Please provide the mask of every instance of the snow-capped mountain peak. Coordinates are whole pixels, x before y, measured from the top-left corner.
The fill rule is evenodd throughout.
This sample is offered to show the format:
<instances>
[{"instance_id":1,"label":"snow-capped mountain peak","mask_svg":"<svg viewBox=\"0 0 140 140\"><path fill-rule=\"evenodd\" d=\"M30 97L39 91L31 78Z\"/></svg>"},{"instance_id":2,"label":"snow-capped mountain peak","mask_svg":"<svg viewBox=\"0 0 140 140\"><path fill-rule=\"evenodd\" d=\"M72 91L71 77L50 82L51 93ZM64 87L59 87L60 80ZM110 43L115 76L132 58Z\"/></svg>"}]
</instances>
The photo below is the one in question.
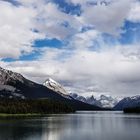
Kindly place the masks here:
<instances>
[{"instance_id":1,"label":"snow-capped mountain peak","mask_svg":"<svg viewBox=\"0 0 140 140\"><path fill-rule=\"evenodd\" d=\"M23 82L24 80L23 76L21 74L13 72L9 70L4 69L0 67L0 84L4 84L2 85L9 83L7 82L18 80L18 81Z\"/></svg>"},{"instance_id":2,"label":"snow-capped mountain peak","mask_svg":"<svg viewBox=\"0 0 140 140\"><path fill-rule=\"evenodd\" d=\"M118 103L118 99L116 98L111 97L113 96L107 95L101 95L99 100L97 101L101 102L102 106L107 107L107 108L110 107L112 108L113 107Z\"/></svg>"},{"instance_id":3,"label":"snow-capped mountain peak","mask_svg":"<svg viewBox=\"0 0 140 140\"><path fill-rule=\"evenodd\" d=\"M127 97L126 97L119 101L118 104L113 108L116 110L123 110L124 108L133 107L140 106L140 95L135 95L137 96Z\"/></svg>"},{"instance_id":4,"label":"snow-capped mountain peak","mask_svg":"<svg viewBox=\"0 0 140 140\"><path fill-rule=\"evenodd\" d=\"M65 90L63 86L54 80L50 78L48 78L43 84L43 85L56 92L63 95L68 95L67 91Z\"/></svg>"},{"instance_id":5,"label":"snow-capped mountain peak","mask_svg":"<svg viewBox=\"0 0 140 140\"><path fill-rule=\"evenodd\" d=\"M80 95L71 93L70 96L77 100L79 100L86 103L93 105L100 106L98 107L110 108L114 107L119 101L118 99L111 97L113 96L105 95L101 95L97 97L92 95L88 97L78 96Z\"/></svg>"}]
</instances>

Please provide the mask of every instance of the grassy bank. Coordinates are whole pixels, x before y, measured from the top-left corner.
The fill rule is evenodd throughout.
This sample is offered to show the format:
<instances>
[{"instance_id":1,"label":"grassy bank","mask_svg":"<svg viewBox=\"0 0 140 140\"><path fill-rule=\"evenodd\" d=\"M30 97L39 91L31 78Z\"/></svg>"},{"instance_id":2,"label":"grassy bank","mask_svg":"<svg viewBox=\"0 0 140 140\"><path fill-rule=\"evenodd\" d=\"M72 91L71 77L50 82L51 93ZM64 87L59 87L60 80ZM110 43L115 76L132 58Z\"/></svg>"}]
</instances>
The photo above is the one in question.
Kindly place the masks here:
<instances>
[{"instance_id":1,"label":"grassy bank","mask_svg":"<svg viewBox=\"0 0 140 140\"><path fill-rule=\"evenodd\" d=\"M0 113L0 119L3 118L20 118L33 117L41 117L46 115L44 114L30 114L32 113L24 114L8 114Z\"/></svg>"}]
</instances>

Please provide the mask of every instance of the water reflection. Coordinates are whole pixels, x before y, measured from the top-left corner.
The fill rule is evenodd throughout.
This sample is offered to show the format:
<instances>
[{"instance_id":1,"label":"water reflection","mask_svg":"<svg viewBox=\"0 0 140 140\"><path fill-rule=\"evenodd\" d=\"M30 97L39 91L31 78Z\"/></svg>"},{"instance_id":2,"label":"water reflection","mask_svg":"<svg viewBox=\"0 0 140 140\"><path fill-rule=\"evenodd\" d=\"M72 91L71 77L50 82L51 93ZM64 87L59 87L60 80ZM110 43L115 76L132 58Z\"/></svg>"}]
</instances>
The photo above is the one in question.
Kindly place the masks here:
<instances>
[{"instance_id":1,"label":"water reflection","mask_svg":"<svg viewBox=\"0 0 140 140\"><path fill-rule=\"evenodd\" d=\"M39 140L41 135L42 135L42 127L41 123L43 122L39 121L36 121L36 123L33 119L32 122L27 120L1 120L0 123L0 140L29 140L27 139L32 140Z\"/></svg>"},{"instance_id":2,"label":"water reflection","mask_svg":"<svg viewBox=\"0 0 140 140\"><path fill-rule=\"evenodd\" d=\"M1 120L0 123L0 140L75 140L73 139L80 140L130 140L134 139L135 140L139 140L140 136L139 129L140 131L140 116L138 115L125 115L121 112L78 112L75 114L52 115L47 117L42 118L11 120Z\"/></svg>"}]
</instances>

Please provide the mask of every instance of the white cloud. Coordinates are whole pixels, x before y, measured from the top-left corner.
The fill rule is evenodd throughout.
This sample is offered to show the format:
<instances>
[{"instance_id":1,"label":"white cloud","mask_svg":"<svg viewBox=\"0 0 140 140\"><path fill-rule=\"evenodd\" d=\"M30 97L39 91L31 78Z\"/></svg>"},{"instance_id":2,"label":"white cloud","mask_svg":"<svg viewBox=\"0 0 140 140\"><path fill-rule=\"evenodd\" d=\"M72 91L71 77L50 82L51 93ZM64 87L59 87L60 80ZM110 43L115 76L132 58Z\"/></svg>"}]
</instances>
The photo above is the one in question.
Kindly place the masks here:
<instances>
[{"instance_id":1,"label":"white cloud","mask_svg":"<svg viewBox=\"0 0 140 140\"><path fill-rule=\"evenodd\" d=\"M131 9L129 13L128 20L132 22L140 22L140 1L137 1L132 4Z\"/></svg>"},{"instance_id":2,"label":"white cloud","mask_svg":"<svg viewBox=\"0 0 140 140\"><path fill-rule=\"evenodd\" d=\"M129 11L131 3L131 0L106 1L111 3L107 5L102 4L98 0L98 5L92 5L87 3L92 1L89 0L85 1L70 1L77 3L81 4L83 12L80 16L72 15L66 13L62 11L58 5L48 0L48 1L43 0L39 1L35 0L35 1L20 0L22 1L16 0L22 5L15 6L9 2L3 1L0 2L0 7L1 11L0 16L2 20L0 22L0 27L1 31L0 36L0 58L4 58L8 57L17 58L23 54L32 52L33 49L32 44L35 39L45 38L56 38L60 40L71 39L71 46L88 46L93 44L93 40L96 38L97 32L105 32L117 35L121 32L120 27L122 27L125 19ZM96 28L91 30L84 33L80 33L81 29L86 26L92 26ZM34 32L35 29L39 32ZM117 11L122 11L120 12Z\"/></svg>"},{"instance_id":3,"label":"white cloud","mask_svg":"<svg viewBox=\"0 0 140 140\"><path fill-rule=\"evenodd\" d=\"M100 34L101 33L96 30L92 30L94 29L90 30L80 33L75 34L72 38L70 44L72 47L76 47L78 49L82 49L93 46L95 40L96 41L97 41L100 35Z\"/></svg>"},{"instance_id":4,"label":"white cloud","mask_svg":"<svg viewBox=\"0 0 140 140\"><path fill-rule=\"evenodd\" d=\"M113 0L109 2L111 3L106 4L102 2L97 2L97 4L95 5L86 4L82 5L82 8L83 12L81 16L79 18L83 23L94 27L98 30L102 32L111 34L115 35L119 35L122 32L121 27L123 27L125 20L126 19L129 12L130 8L132 2L131 1L133 0L121 0L113 1Z\"/></svg>"},{"instance_id":5,"label":"white cloud","mask_svg":"<svg viewBox=\"0 0 140 140\"><path fill-rule=\"evenodd\" d=\"M33 40L39 37L38 34L32 31L33 27L32 19L33 19L36 13L31 9L26 8L21 6L22 7L17 7L7 2L0 1L0 10L1 8L0 16L1 20L0 21L0 58L8 57L12 57L17 58L23 53L29 53L33 50L32 49L31 45Z\"/></svg>"},{"instance_id":6,"label":"white cloud","mask_svg":"<svg viewBox=\"0 0 140 140\"><path fill-rule=\"evenodd\" d=\"M0 7L1 11L0 14L0 18L3 20L0 20L0 31L1 29L0 36L0 58L4 58L8 57L17 58L22 55L28 53L32 52L33 49L32 44L34 40L44 38L56 38L62 40L73 34L77 31L78 31L77 25L79 24L75 17L67 14L61 11L57 5L50 2L48 4L47 2L43 0L38 3L38 1L31 1L21 0L23 1L18 1L23 5L16 6L9 2L4 1L0 1ZM65 22L70 22L70 26L66 27L64 26ZM37 32L33 31L35 30L39 31Z\"/></svg>"},{"instance_id":7,"label":"white cloud","mask_svg":"<svg viewBox=\"0 0 140 140\"><path fill-rule=\"evenodd\" d=\"M46 4L41 6L42 7L38 7L37 29L41 32L43 32L49 38L56 38L60 40L62 40L74 34L75 32L79 31L81 27L79 21L78 21L76 16L71 16L73 15L67 14L65 13L60 10L59 6L53 3L50 2Z\"/></svg>"}]
</instances>

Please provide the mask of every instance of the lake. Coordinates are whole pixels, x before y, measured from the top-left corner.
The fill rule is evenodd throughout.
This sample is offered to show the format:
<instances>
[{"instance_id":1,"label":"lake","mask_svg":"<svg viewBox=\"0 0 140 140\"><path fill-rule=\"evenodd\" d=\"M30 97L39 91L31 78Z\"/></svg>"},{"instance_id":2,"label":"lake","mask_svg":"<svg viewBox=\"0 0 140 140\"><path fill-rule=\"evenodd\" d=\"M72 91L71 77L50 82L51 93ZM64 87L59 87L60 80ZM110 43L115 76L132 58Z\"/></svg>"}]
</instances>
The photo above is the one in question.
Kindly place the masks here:
<instances>
[{"instance_id":1,"label":"lake","mask_svg":"<svg viewBox=\"0 0 140 140\"><path fill-rule=\"evenodd\" d=\"M0 120L0 140L140 140L140 115L134 114L123 114L123 112L104 111L100 112L100 111L87 112L81 111L82 112L77 112L73 114L57 114L49 115L46 117L31 118L21 119L4 119Z\"/></svg>"}]
</instances>

